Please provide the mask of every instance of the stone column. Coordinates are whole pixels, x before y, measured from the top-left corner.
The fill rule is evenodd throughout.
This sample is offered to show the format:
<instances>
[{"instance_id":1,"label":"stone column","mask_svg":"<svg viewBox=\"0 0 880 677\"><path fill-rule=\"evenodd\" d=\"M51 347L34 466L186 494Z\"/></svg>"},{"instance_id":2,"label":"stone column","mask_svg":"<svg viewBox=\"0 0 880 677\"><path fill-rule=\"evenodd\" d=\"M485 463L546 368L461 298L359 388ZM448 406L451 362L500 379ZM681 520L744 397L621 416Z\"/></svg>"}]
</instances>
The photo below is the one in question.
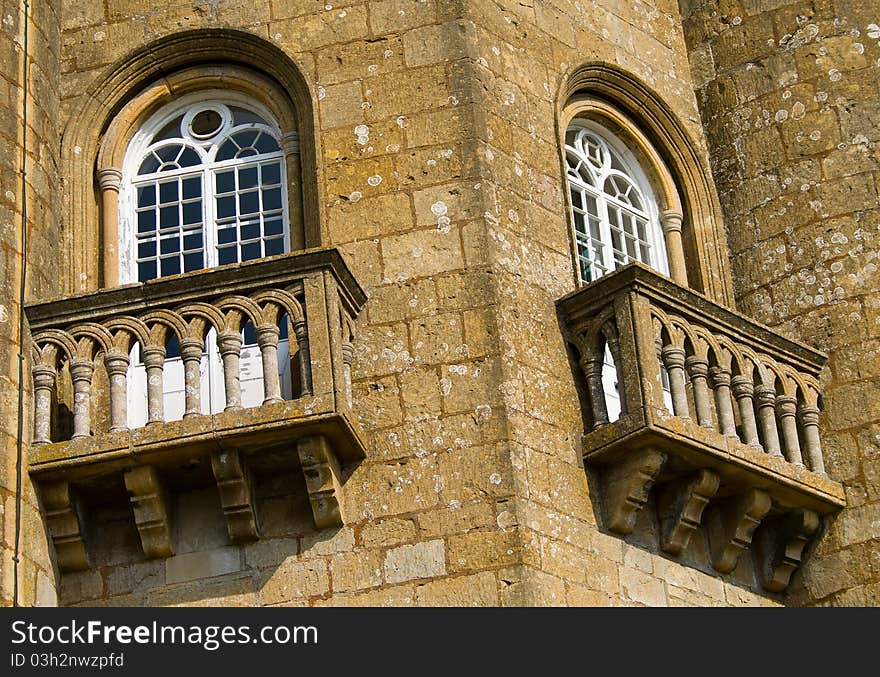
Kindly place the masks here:
<instances>
[{"instance_id":1,"label":"stone column","mask_svg":"<svg viewBox=\"0 0 880 677\"><path fill-rule=\"evenodd\" d=\"M282 401L277 358L277 346L280 334L279 328L274 325L261 325L256 328L257 341L261 352L263 370L264 390L265 397L263 404L277 403Z\"/></svg>"},{"instance_id":2,"label":"stone column","mask_svg":"<svg viewBox=\"0 0 880 677\"><path fill-rule=\"evenodd\" d=\"M147 401L148 417L147 424L164 423L164 404L163 373L166 351L164 346L147 346L142 353L142 359L145 366L147 381Z\"/></svg>"},{"instance_id":3,"label":"stone column","mask_svg":"<svg viewBox=\"0 0 880 677\"><path fill-rule=\"evenodd\" d=\"M306 248L302 207L302 187L299 137L297 132L291 131L282 135L281 146L284 153L284 158L287 181L287 186L290 245L292 252Z\"/></svg>"},{"instance_id":4,"label":"stone column","mask_svg":"<svg viewBox=\"0 0 880 677\"><path fill-rule=\"evenodd\" d=\"M593 428L597 428L609 422L602 379L603 359L588 355L580 359L580 365L586 381L588 397L593 421Z\"/></svg>"},{"instance_id":5,"label":"stone column","mask_svg":"<svg viewBox=\"0 0 880 677\"><path fill-rule=\"evenodd\" d=\"M130 362L129 356L121 351L111 351L106 353L104 360L109 380L111 420L110 431L117 432L127 429L127 372Z\"/></svg>"},{"instance_id":6,"label":"stone column","mask_svg":"<svg viewBox=\"0 0 880 677\"><path fill-rule=\"evenodd\" d=\"M737 437L734 412L732 405L730 386L731 382L731 375L728 369L717 366L710 368L710 375L714 392L716 408L719 422L719 427L723 435Z\"/></svg>"},{"instance_id":7,"label":"stone column","mask_svg":"<svg viewBox=\"0 0 880 677\"><path fill-rule=\"evenodd\" d=\"M118 285L119 264L118 247L119 235L118 231L119 213L119 205L118 200L122 174L121 170L117 168L106 168L97 170L97 178L101 193L102 209L101 213L103 244L103 278L104 288Z\"/></svg>"},{"instance_id":8,"label":"stone column","mask_svg":"<svg viewBox=\"0 0 880 677\"><path fill-rule=\"evenodd\" d=\"M818 407L806 405L801 405L798 410L804 435L804 446L807 460L810 470L822 475L826 474L822 452L819 431L819 411Z\"/></svg>"},{"instance_id":9,"label":"stone column","mask_svg":"<svg viewBox=\"0 0 880 677\"><path fill-rule=\"evenodd\" d=\"M201 361L204 350L204 341L197 338L187 337L180 341L180 350L184 368L185 394L185 406L184 419L201 413L200 388L201 375L200 371Z\"/></svg>"},{"instance_id":10,"label":"stone column","mask_svg":"<svg viewBox=\"0 0 880 677\"><path fill-rule=\"evenodd\" d=\"M796 416L796 398L786 395L781 395L776 398L776 411L782 433L782 443L784 456L790 462L800 467L804 467L798 436Z\"/></svg>"},{"instance_id":11,"label":"stone column","mask_svg":"<svg viewBox=\"0 0 880 677\"><path fill-rule=\"evenodd\" d=\"M308 340L307 324L305 320L298 320L293 323L293 329L296 337L298 348L298 359L302 389L301 395L313 394L313 389L311 371L311 361Z\"/></svg>"},{"instance_id":12,"label":"stone column","mask_svg":"<svg viewBox=\"0 0 880 677\"><path fill-rule=\"evenodd\" d=\"M74 396L73 413L73 432L72 439L77 439L91 436L90 417L91 401L90 394L92 378L94 370L94 363L90 360L82 358L74 358L68 363L73 383Z\"/></svg>"},{"instance_id":13,"label":"stone column","mask_svg":"<svg viewBox=\"0 0 880 677\"><path fill-rule=\"evenodd\" d=\"M35 398L35 408L33 444L45 444L51 442L50 433L52 398L56 381L56 369L47 365L39 364L34 366L32 370Z\"/></svg>"},{"instance_id":14,"label":"stone column","mask_svg":"<svg viewBox=\"0 0 880 677\"><path fill-rule=\"evenodd\" d=\"M687 356L685 363L693 385L693 395L698 425L712 429L714 428L708 384L707 380L708 372L708 362L705 358L694 356Z\"/></svg>"},{"instance_id":15,"label":"stone column","mask_svg":"<svg viewBox=\"0 0 880 677\"><path fill-rule=\"evenodd\" d=\"M750 378L740 375L733 377L731 382L734 396L737 402L740 414L743 438L743 443L756 447L760 447L760 442L755 418L753 398L754 394L754 386L753 382Z\"/></svg>"},{"instance_id":16,"label":"stone column","mask_svg":"<svg viewBox=\"0 0 880 677\"><path fill-rule=\"evenodd\" d=\"M755 398L758 410L758 418L765 451L772 456L782 456L776 424L775 413L775 402L776 396L774 387L761 384L755 390Z\"/></svg>"},{"instance_id":17,"label":"stone column","mask_svg":"<svg viewBox=\"0 0 880 677\"><path fill-rule=\"evenodd\" d=\"M681 212L674 210L667 210L660 213L660 221L664 232L670 275L675 282L684 287L688 287L687 269L682 242L682 226L683 216Z\"/></svg>"},{"instance_id":18,"label":"stone column","mask_svg":"<svg viewBox=\"0 0 880 677\"><path fill-rule=\"evenodd\" d=\"M683 418L690 418L685 383L685 350L681 347L670 344L664 346L661 350L662 360L668 374L673 405L673 413L677 416Z\"/></svg>"},{"instance_id":19,"label":"stone column","mask_svg":"<svg viewBox=\"0 0 880 677\"><path fill-rule=\"evenodd\" d=\"M236 332L225 332L218 335L217 343L223 364L226 405L224 409L226 411L241 409L240 356L243 339L242 335Z\"/></svg>"}]
</instances>

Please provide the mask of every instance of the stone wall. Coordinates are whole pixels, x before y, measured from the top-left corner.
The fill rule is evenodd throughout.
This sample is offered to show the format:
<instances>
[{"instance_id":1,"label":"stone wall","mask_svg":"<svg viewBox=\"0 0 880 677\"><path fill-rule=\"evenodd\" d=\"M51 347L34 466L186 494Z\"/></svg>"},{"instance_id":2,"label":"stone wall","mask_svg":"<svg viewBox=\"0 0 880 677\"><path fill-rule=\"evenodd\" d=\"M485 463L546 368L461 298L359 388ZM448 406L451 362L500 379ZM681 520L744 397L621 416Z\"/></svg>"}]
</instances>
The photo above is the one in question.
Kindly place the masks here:
<instances>
[{"instance_id":1,"label":"stone wall","mask_svg":"<svg viewBox=\"0 0 880 677\"><path fill-rule=\"evenodd\" d=\"M63 112L77 111L81 95L117 60L151 40L182 29L222 27L248 30L282 47L311 81L317 102L326 243L340 247L371 298L358 323L353 375L355 407L369 440L368 456L347 478L344 498L350 523L339 531L314 531L301 481L293 476L262 483L257 493L267 537L255 546L226 546L213 493L183 493L175 510L177 556L156 563L137 556L137 534L128 514L102 514L97 569L61 578L63 604L475 604L488 605L559 604L776 604L778 600L757 594L748 561L727 578L711 573L699 542L686 556L687 567L657 553L655 514L645 509L638 531L626 541L601 530L578 449L584 424L553 302L574 287L556 116L565 73L588 60L615 63L650 85L676 114L703 154L704 140L677 8L673 2L532 3L438 0L380 0L369 2L230 0L168 1L82 0L65 6L61 77Z\"/></svg>"},{"instance_id":2,"label":"stone wall","mask_svg":"<svg viewBox=\"0 0 880 677\"><path fill-rule=\"evenodd\" d=\"M875 3L852 0L732 0L727 2L683 0L681 4L694 78L710 144L712 163L728 226L738 304L745 313L831 354L824 377L825 411L821 419L829 475L846 485L848 507L828 527L790 600L795 603L878 604L880 598L877 546L880 505L880 411L876 405L880 391L880 306L878 266L880 159L880 16Z\"/></svg>"},{"instance_id":3,"label":"stone wall","mask_svg":"<svg viewBox=\"0 0 880 677\"><path fill-rule=\"evenodd\" d=\"M0 557L0 604L9 605L13 599L13 563L16 523L16 472L20 336L19 327L20 307L18 303L22 269L21 219L24 204L20 168L23 140L27 141L26 175L27 179L26 200L29 263L26 299L31 300L48 292L57 274L58 231L56 205L58 142L58 73L56 67L60 42L59 21L56 2L36 2L31 7L28 34L28 124L24 133L22 127L24 15L24 2L5 0L2 4L0 35L0 178L0 305L0 471ZM28 478L26 453L30 436L30 415L25 418L24 488L21 507L21 557L19 565L19 602L25 605L52 605L56 603L55 579L37 499ZM26 397L25 406L30 408L30 397Z\"/></svg>"}]
</instances>

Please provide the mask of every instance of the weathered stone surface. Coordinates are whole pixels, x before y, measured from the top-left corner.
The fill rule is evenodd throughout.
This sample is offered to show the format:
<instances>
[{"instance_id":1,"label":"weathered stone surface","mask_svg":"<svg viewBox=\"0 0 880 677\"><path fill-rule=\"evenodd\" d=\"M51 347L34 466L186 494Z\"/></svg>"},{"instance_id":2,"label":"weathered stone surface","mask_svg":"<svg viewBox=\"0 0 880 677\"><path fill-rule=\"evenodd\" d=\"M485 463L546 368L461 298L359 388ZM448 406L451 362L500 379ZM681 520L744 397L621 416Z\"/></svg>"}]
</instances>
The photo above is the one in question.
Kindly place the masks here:
<instances>
[{"instance_id":1,"label":"weathered stone surface","mask_svg":"<svg viewBox=\"0 0 880 677\"><path fill-rule=\"evenodd\" d=\"M390 583L399 583L410 580L435 577L446 573L446 555L443 540L434 540L412 545L405 545L389 550L386 555L384 563L384 571L385 579Z\"/></svg>"}]
</instances>

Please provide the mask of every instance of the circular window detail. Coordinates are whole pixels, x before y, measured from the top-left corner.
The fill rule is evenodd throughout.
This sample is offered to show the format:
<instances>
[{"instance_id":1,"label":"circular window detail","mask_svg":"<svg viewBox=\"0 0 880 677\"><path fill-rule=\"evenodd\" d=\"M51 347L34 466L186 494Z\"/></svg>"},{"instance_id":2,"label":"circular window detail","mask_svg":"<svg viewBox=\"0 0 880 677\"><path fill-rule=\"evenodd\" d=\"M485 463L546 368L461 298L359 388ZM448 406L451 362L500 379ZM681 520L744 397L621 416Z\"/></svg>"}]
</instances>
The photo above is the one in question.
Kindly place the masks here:
<instances>
[{"instance_id":1,"label":"circular window detail","mask_svg":"<svg viewBox=\"0 0 880 677\"><path fill-rule=\"evenodd\" d=\"M183 127L186 133L195 141L203 142L215 137L231 123L231 113L225 106L217 105L194 107L184 116Z\"/></svg>"}]
</instances>

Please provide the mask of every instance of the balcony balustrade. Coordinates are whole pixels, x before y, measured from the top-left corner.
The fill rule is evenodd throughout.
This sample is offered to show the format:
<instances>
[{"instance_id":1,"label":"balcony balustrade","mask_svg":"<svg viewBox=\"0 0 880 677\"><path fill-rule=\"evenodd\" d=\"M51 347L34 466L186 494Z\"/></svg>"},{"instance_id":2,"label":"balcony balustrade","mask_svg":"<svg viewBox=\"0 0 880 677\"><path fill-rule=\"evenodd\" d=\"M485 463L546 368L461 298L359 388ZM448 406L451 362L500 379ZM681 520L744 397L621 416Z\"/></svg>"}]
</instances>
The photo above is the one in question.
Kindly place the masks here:
<instances>
[{"instance_id":1,"label":"balcony balustrade","mask_svg":"<svg viewBox=\"0 0 880 677\"><path fill-rule=\"evenodd\" d=\"M640 264L631 264L559 300L558 309L577 367L586 430L582 446L585 463L596 469L600 482L605 526L614 533L632 533L638 512L653 497L660 521L660 548L674 556L682 554L694 532L703 525L712 567L725 574L733 570L742 552L751 548L762 585L770 591L783 591L802 558L805 546L819 529L821 517L844 506L843 488L826 476L819 431L821 396L818 378L826 357L667 279Z\"/></svg>"},{"instance_id":2,"label":"balcony balustrade","mask_svg":"<svg viewBox=\"0 0 880 677\"><path fill-rule=\"evenodd\" d=\"M144 552L152 558L173 555L167 487L193 484L192 477L207 477L217 485L231 541L258 539L260 530L252 483L253 472L268 473L292 466L302 468L317 528L343 524L338 494L341 484L340 464L364 458L364 444L351 410L351 369L354 322L367 297L335 249L323 249L202 271L32 305L26 308L33 344L34 429L29 471L39 486L61 569L81 569L89 566L82 512L77 505L81 489L93 495L123 485L131 501ZM168 415L169 404L179 405L177 415Z\"/></svg>"}]
</instances>

